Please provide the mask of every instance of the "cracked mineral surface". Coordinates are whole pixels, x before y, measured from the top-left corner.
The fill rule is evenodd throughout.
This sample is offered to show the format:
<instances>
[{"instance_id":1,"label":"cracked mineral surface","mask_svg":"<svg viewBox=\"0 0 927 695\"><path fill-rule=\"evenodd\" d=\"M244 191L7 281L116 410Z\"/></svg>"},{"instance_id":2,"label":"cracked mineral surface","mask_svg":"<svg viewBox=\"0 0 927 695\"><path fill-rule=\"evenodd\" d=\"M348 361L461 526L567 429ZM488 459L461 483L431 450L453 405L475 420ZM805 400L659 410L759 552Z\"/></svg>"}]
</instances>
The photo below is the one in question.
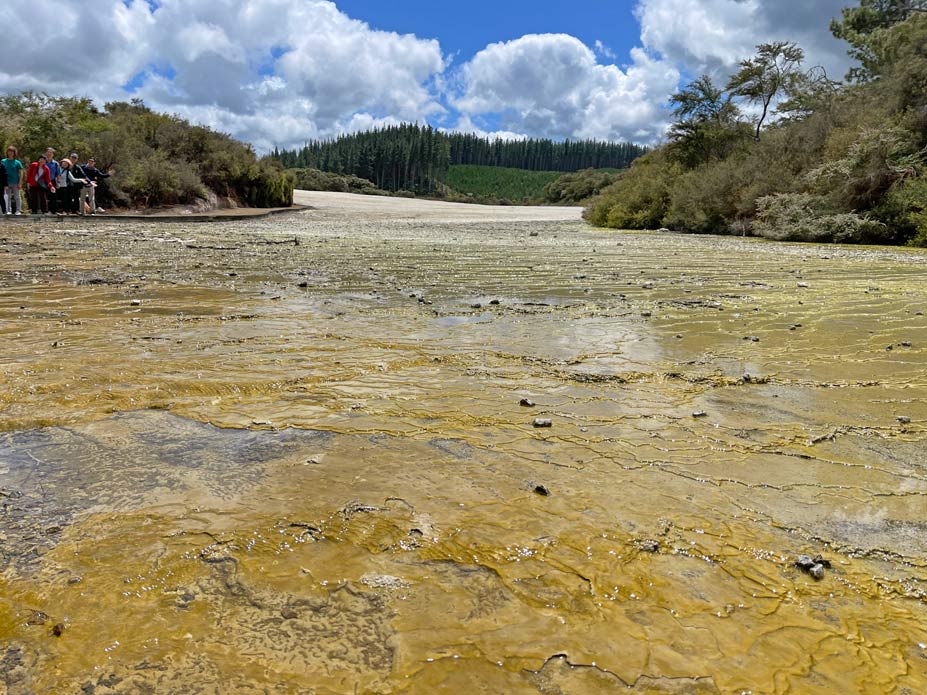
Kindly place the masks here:
<instances>
[{"instance_id":1,"label":"cracked mineral surface","mask_svg":"<svg viewBox=\"0 0 927 695\"><path fill-rule=\"evenodd\" d=\"M575 209L486 208L331 194L298 194L313 210L262 220L204 225L118 222L1 225L0 241L0 693L544 693L924 693L927 686L927 254L900 249L781 244L740 238L604 232L585 227ZM800 555L828 563L820 580L795 565Z\"/></svg>"}]
</instances>

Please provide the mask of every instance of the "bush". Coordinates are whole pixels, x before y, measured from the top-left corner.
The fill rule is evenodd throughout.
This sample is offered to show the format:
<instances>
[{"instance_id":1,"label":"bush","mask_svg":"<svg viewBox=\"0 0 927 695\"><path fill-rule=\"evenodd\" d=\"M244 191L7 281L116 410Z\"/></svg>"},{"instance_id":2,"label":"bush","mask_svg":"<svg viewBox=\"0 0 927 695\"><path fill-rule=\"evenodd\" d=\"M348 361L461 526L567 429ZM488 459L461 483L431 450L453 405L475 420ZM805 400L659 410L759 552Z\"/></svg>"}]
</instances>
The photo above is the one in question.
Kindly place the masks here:
<instances>
[{"instance_id":1,"label":"bush","mask_svg":"<svg viewBox=\"0 0 927 695\"><path fill-rule=\"evenodd\" d=\"M780 241L824 242L845 243L877 243L886 239L888 227L882 223L854 213L834 213L822 210L823 200L819 197L809 194L779 194L761 198L758 202L758 215L752 229L757 236Z\"/></svg>"},{"instance_id":2,"label":"bush","mask_svg":"<svg viewBox=\"0 0 927 695\"><path fill-rule=\"evenodd\" d=\"M594 169L587 169L572 173L565 174L544 187L544 200L549 203L559 205L578 205L598 194L618 178L618 172L610 170Z\"/></svg>"},{"instance_id":3,"label":"bush","mask_svg":"<svg viewBox=\"0 0 927 695\"><path fill-rule=\"evenodd\" d=\"M307 168L291 169L294 175L295 185L299 190L338 192L369 193L376 189L374 182L352 175L338 174L330 172L324 172L317 169Z\"/></svg>"},{"instance_id":4,"label":"bush","mask_svg":"<svg viewBox=\"0 0 927 695\"><path fill-rule=\"evenodd\" d=\"M656 150L636 160L630 169L622 173L615 182L603 190L600 195L592 200L584 213L585 219L597 226L621 229L654 229L661 226L669 207L672 186L682 171L679 165L668 161L665 150Z\"/></svg>"}]
</instances>

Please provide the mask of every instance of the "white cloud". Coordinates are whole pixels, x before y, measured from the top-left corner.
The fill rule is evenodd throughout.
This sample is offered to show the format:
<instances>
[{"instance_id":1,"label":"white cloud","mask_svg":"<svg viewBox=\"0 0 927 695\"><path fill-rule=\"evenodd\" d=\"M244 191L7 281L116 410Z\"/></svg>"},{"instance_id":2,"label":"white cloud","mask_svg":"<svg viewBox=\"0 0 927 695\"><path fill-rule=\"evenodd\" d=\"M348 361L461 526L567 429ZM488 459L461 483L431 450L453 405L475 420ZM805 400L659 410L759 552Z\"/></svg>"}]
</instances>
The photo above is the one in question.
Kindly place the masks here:
<instances>
[{"instance_id":1,"label":"white cloud","mask_svg":"<svg viewBox=\"0 0 927 695\"><path fill-rule=\"evenodd\" d=\"M66 0L11 0L0 6L0 21L6 40L0 78L0 91L34 90L67 95L80 94L102 101L141 97L153 108L179 114L254 143L258 149L302 143L305 139L356 128L361 124L424 119L444 112L429 82L445 70L445 58L437 41L371 29L366 23L352 19L325 0L163 0L153 8L144 0L96 0L91 7ZM129 94L122 86L131 82L137 88Z\"/></svg>"},{"instance_id":2,"label":"white cloud","mask_svg":"<svg viewBox=\"0 0 927 695\"><path fill-rule=\"evenodd\" d=\"M775 41L796 41L806 52L809 65L822 64L833 78L841 78L849 65L845 47L829 34L829 20L839 15L848 0L778 0L771 2L764 0L639 0L635 13L641 23L641 39L645 47L684 67L691 74L729 72L739 61L752 55L757 44Z\"/></svg>"},{"instance_id":3,"label":"white cloud","mask_svg":"<svg viewBox=\"0 0 927 695\"><path fill-rule=\"evenodd\" d=\"M614 138L648 142L663 135L668 117L666 101L678 86L681 72L692 76L704 70L725 74L761 42L794 38L807 50L810 64L823 63L832 76L841 76L848 65L843 46L829 36L827 23L848 0L636 0L636 14L641 25L641 47L630 50L628 65L617 65L614 51L600 39L591 47L566 34L530 35L486 47L454 71L437 41L378 30L345 14L328 0L135 0L8 0L0 5L5 44L0 69L0 93L27 90L90 97L101 102L139 97L155 109L178 114L253 143L258 150L301 144L308 139L403 121L434 122L493 137ZM445 103L459 110L448 114Z\"/></svg>"},{"instance_id":4,"label":"white cloud","mask_svg":"<svg viewBox=\"0 0 927 695\"><path fill-rule=\"evenodd\" d=\"M486 130L475 124L471 117L463 114L452 128L442 128L442 132L455 132L466 133L493 140L499 139L511 141L529 139L526 134L503 130Z\"/></svg>"},{"instance_id":5,"label":"white cloud","mask_svg":"<svg viewBox=\"0 0 927 695\"><path fill-rule=\"evenodd\" d=\"M623 70L615 65L599 64L593 51L575 37L562 34L526 35L510 42L492 44L475 55L461 70L463 93L452 102L466 117L486 113L502 113L506 129L554 138L577 137L648 140L656 139L665 131L666 114L661 107L678 85L679 72L673 65L653 58L641 49L631 50L632 63Z\"/></svg>"},{"instance_id":6,"label":"white cloud","mask_svg":"<svg viewBox=\"0 0 927 695\"><path fill-rule=\"evenodd\" d=\"M594 47L596 54L605 58L616 61L617 57L613 50L606 45L600 40L597 39L595 42Z\"/></svg>"}]
</instances>

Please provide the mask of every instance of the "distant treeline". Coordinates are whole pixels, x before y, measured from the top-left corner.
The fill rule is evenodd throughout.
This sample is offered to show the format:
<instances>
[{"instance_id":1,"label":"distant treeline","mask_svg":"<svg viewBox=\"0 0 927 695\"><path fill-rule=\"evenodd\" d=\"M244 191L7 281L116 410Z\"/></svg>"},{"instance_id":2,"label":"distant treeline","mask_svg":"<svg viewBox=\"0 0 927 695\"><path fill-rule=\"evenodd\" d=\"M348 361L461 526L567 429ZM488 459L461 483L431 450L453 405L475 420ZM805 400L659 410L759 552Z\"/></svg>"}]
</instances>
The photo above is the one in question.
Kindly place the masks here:
<instances>
[{"instance_id":1,"label":"distant treeline","mask_svg":"<svg viewBox=\"0 0 927 695\"><path fill-rule=\"evenodd\" d=\"M478 165L504 167L536 171L574 172L585 169L624 169L629 167L633 161L646 152L647 148L631 143L617 143L592 140L586 140L555 142L548 139L504 140L491 140L471 134L453 133L446 135L450 142L451 165Z\"/></svg>"},{"instance_id":2,"label":"distant treeline","mask_svg":"<svg viewBox=\"0 0 927 695\"><path fill-rule=\"evenodd\" d=\"M491 140L470 134L440 132L429 126L405 124L355 134L343 135L334 140L312 141L297 150L274 150L272 156L289 168L306 168L355 176L372 181L378 188L389 191L405 190L425 194L438 192L445 182L450 165L476 165L515 168L533 171L556 171L569 172L589 168L625 169L647 149L628 143L614 143L589 140L558 142L534 139L517 141Z\"/></svg>"}]
</instances>

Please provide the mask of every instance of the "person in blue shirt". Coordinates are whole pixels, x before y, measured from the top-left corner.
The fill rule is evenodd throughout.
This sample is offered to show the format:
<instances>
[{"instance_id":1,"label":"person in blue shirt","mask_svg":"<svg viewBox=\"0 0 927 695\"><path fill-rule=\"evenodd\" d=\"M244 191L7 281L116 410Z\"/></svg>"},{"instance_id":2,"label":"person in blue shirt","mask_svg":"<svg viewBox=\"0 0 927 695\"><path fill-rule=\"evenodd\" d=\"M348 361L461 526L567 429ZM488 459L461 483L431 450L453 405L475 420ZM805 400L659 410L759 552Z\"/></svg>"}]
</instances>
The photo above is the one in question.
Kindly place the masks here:
<instances>
[{"instance_id":1,"label":"person in blue shirt","mask_svg":"<svg viewBox=\"0 0 927 695\"><path fill-rule=\"evenodd\" d=\"M45 151L46 165L49 169L50 177L52 182L57 182L58 178L62 171L62 169L58 161L54 159L55 150L49 146ZM49 196L49 212L56 214L60 214L57 196Z\"/></svg>"},{"instance_id":2,"label":"person in blue shirt","mask_svg":"<svg viewBox=\"0 0 927 695\"><path fill-rule=\"evenodd\" d=\"M24 173L24 168L21 161L17 159L17 148L11 145L6 150L6 158L0 161L0 168L2 168L3 184L3 198L6 216L12 214L15 202L15 215L22 215L22 201L21 186Z\"/></svg>"}]
</instances>

